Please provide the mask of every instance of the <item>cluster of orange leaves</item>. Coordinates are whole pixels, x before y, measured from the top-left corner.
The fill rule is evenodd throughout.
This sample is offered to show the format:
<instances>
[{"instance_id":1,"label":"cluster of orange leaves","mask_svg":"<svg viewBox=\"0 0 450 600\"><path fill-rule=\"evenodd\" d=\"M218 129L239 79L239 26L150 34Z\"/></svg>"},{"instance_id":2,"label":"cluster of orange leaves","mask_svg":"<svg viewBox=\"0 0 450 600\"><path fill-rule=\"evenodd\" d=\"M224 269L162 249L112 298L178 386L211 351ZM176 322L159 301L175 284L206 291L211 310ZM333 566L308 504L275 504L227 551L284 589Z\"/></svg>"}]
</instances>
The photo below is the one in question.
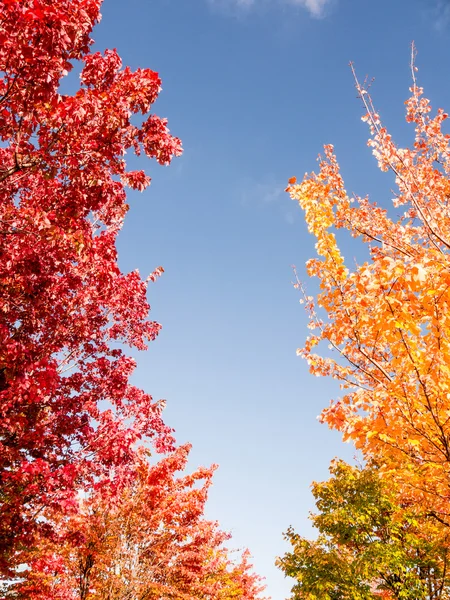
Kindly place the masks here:
<instances>
[{"instance_id":1,"label":"cluster of orange leaves","mask_svg":"<svg viewBox=\"0 0 450 600\"><path fill-rule=\"evenodd\" d=\"M309 231L315 236L317 257L307 262L307 275L319 278L321 291L316 302L305 293L303 285L297 280L306 300L311 332L299 354L305 357L315 375L332 377L340 381L345 394L322 412L321 421L342 432L345 440L353 441L366 459L381 462L386 470L395 473L403 493L445 522L447 518L450 495L450 193L450 136L443 131L443 123L449 116L441 109L432 117L430 104L416 83L413 47L411 96L406 103L406 120L415 126L415 139L411 148L400 148L394 143L374 107L366 85L355 79L358 92L366 110L362 120L368 123L371 131L370 146L381 170L393 173L397 187L392 210L383 209L365 198L347 195L332 145L326 146L318 173L307 174L300 184L292 177L286 190L303 208ZM354 266L346 264L334 232L344 228L367 245L370 257L366 262ZM320 351L325 343L331 351Z\"/></svg>"},{"instance_id":2,"label":"cluster of orange leaves","mask_svg":"<svg viewBox=\"0 0 450 600\"><path fill-rule=\"evenodd\" d=\"M61 515L51 538L43 538L35 548L30 548L26 556L27 565L17 583L10 589L15 599L54 600L81 600L138 598L142 600L223 600L227 599L256 600L264 588L260 577L253 572L248 551L232 554L224 545L231 535L219 529L217 522L208 520L203 516L215 466L198 469L191 474L184 474L191 445L184 445L152 465L146 455L137 467L134 481L120 492L110 485L101 485L93 493L79 499L79 510L65 515Z\"/></svg>"}]
</instances>

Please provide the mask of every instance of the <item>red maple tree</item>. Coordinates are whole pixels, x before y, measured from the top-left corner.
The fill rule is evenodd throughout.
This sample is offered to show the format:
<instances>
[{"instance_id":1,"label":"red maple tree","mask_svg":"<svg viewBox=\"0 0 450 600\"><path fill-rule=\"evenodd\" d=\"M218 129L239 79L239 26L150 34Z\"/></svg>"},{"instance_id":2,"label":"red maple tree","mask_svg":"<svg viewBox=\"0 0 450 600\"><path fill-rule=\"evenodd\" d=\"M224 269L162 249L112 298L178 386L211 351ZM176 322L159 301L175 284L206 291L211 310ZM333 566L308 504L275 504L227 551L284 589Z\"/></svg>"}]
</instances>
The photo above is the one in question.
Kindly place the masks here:
<instances>
[{"instance_id":1,"label":"red maple tree","mask_svg":"<svg viewBox=\"0 0 450 600\"><path fill-rule=\"evenodd\" d=\"M127 151L142 153L164 165L181 152L180 141L170 135L164 120L149 112L161 89L158 74L148 69L123 68L116 50L90 53L91 30L100 17L101 0L0 0L0 467L0 572L7 576L20 558L20 548L29 547L36 534L52 530L49 520L42 517L44 510L67 511L76 506L76 492L106 478L125 483L138 454L135 442L151 437L159 450L170 449L173 440L160 415L162 406L141 390L128 383L135 362L117 347L117 341L142 350L157 334L161 326L148 320L147 284L161 273L159 268L144 281L137 272L122 273L117 264L116 238L128 208L124 188L144 189L151 181L144 171L129 171L124 156ZM80 89L73 95L59 94L60 81L70 71L75 61L83 61ZM136 126L136 114L143 114L143 124Z\"/></svg>"}]
</instances>

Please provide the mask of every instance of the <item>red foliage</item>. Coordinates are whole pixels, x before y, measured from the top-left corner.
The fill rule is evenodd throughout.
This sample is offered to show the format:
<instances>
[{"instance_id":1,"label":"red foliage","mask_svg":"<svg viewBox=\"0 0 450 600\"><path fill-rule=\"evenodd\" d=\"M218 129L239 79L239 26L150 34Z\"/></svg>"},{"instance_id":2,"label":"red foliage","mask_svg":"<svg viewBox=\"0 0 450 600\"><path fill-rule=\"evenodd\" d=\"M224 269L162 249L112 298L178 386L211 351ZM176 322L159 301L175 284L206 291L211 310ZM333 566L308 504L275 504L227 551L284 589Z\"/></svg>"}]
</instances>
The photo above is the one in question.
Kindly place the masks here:
<instances>
[{"instance_id":1,"label":"red foliage","mask_svg":"<svg viewBox=\"0 0 450 600\"><path fill-rule=\"evenodd\" d=\"M56 541L46 540L25 558L31 569L22 572L22 581L11 590L15 598L42 600L88 600L112 598L180 599L189 600L223 600L227 599L256 600L263 588L260 577L253 572L246 552L235 561L230 559L230 554L222 544L230 537L218 528L217 523L205 520L203 513L214 468L202 468L190 475L176 476L177 471L185 471L189 450L187 444L151 466L145 458L136 470L136 478L118 494L106 486L97 490L89 497L80 501L79 513L61 519L55 531Z\"/></svg>"},{"instance_id":2,"label":"red foliage","mask_svg":"<svg viewBox=\"0 0 450 600\"><path fill-rule=\"evenodd\" d=\"M105 477L124 483L136 459L135 441L151 437L159 450L171 448L173 439L160 417L161 407L147 394L128 383L135 363L117 347L117 341L142 350L157 334L161 326L148 320L147 284L137 272L122 274L117 264L116 239L127 210L125 186L143 190L151 180L143 171L128 171L124 156L129 149L155 159L161 164L168 164L172 156L181 154L181 142L169 134L165 120L147 113L161 90L158 74L148 69L123 69L116 50L90 54L91 29L99 19L100 0L0 0L0 273L0 572L7 574L20 558L20 548L30 545L37 530L50 534L50 524L37 518L45 508L67 511L76 504L76 489L86 488ZM60 82L77 60L84 61L80 89L73 95L58 94ZM145 116L140 128L131 119L137 112Z\"/></svg>"}]
</instances>

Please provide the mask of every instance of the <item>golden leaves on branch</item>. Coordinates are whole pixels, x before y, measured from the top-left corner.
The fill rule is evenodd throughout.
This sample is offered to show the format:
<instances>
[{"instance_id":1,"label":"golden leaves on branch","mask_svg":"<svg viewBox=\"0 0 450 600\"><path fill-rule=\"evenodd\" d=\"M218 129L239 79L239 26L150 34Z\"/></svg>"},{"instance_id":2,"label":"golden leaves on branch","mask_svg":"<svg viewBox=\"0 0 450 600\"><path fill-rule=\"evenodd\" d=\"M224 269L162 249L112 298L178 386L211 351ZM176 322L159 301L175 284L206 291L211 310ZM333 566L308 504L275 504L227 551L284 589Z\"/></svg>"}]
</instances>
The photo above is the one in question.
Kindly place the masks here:
<instances>
[{"instance_id":1,"label":"golden leaves on branch","mask_svg":"<svg viewBox=\"0 0 450 600\"><path fill-rule=\"evenodd\" d=\"M391 211L371 203L368 198L348 197L332 145L327 145L317 173L306 174L301 182L291 177L287 190L303 209L309 232L315 237L317 257L307 261L307 274L318 278L321 290L314 303L306 301L312 332L299 352L309 363L311 372L320 376L331 376L341 382L346 394L323 411L321 419L357 445L367 459L375 458L398 472L398 477L410 490L415 488L417 497L438 513L443 513L450 496L449 488L450 452L450 236L450 213L448 203L450 195L450 156L449 135L441 130L447 115L442 109L432 116L429 102L413 79L412 94L406 105L406 120L415 126L415 137L411 148L399 148L383 124L365 84L361 85L355 75L356 87L364 106L363 120L369 124L371 135L369 144L381 170L392 172L396 188L393 206L404 211L394 218ZM344 229L367 244L370 259L360 265L352 266L346 263L335 234L336 229ZM332 350L322 352L324 345ZM304 289L297 279L297 286Z\"/></svg>"}]
</instances>

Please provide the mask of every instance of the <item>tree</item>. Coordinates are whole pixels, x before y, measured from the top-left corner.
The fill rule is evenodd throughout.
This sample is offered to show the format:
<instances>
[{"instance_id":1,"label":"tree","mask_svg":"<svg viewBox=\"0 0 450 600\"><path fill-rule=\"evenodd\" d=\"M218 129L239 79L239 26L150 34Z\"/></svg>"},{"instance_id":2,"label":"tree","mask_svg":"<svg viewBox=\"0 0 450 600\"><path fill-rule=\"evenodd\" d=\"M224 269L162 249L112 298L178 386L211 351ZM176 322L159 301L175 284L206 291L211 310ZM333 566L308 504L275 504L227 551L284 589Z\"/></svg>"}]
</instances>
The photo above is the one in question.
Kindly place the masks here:
<instances>
[{"instance_id":1,"label":"tree","mask_svg":"<svg viewBox=\"0 0 450 600\"><path fill-rule=\"evenodd\" d=\"M27 557L30 570L22 575L23 580L9 592L15 598L33 598L37 600L151 599L162 598L220 600L231 599L256 600L263 588L260 578L252 572L247 552L236 562L231 561L223 544L230 536L218 529L217 523L206 520L203 515L207 494L214 468L198 470L191 475L176 476L177 471L185 470L190 446L182 446L153 466L145 459L139 466L136 479L119 493L105 493L104 489L81 501L81 509L77 515L62 518L59 539L47 540Z\"/></svg>"},{"instance_id":2,"label":"tree","mask_svg":"<svg viewBox=\"0 0 450 600\"><path fill-rule=\"evenodd\" d=\"M369 202L368 198L348 197L332 146L326 146L318 174L308 174L300 184L293 177L287 190L302 206L310 232L316 237L318 257L307 262L308 275L319 277L321 290L316 303L306 294L312 332L300 352L307 360L314 375L334 377L341 382L345 395L323 411L322 421L343 432L344 439L354 441L367 460L373 459L386 471L394 472L405 501L414 500L443 522L448 522L450 455L450 311L449 263L450 259L450 181L449 135L441 130L447 115L441 108L432 117L430 104L417 84L413 47L411 96L406 103L406 120L415 126L415 139L411 148L401 148L395 145L374 107L367 88L356 80L356 87L365 108L364 121L368 122L372 136L369 143L382 171L390 171L394 176L397 191L393 203L397 217L390 216L395 212ZM367 244L369 260L352 268L345 263L332 228L344 229ZM332 352L315 352L327 344Z\"/></svg>"},{"instance_id":3,"label":"tree","mask_svg":"<svg viewBox=\"0 0 450 600\"><path fill-rule=\"evenodd\" d=\"M325 600L367 600L381 598L419 600L436 600L450 597L448 529L432 518L419 514L414 506L399 505L396 486L381 477L377 466L353 467L342 461L334 461L330 467L331 478L325 482L312 484L318 512L310 517L319 534L314 542L297 535L291 527L284 536L293 548L276 562L286 575L298 580L292 591L292 599Z\"/></svg>"},{"instance_id":4,"label":"tree","mask_svg":"<svg viewBox=\"0 0 450 600\"><path fill-rule=\"evenodd\" d=\"M157 269L144 281L136 271L124 275L117 265L116 238L127 210L125 187L142 190L151 182L145 171L130 171L124 158L127 151L142 153L164 165L181 152L180 141L170 135L164 120L149 112L162 85L158 74L148 69L123 68L116 50L90 53L91 30L100 17L101 0L0 0L0 423L0 573L8 576L21 561L21 551L33 544L35 533L51 535L51 522L42 516L50 509L57 512L76 510L79 489L87 490L104 479L112 479L117 486L125 485L139 457L135 442L151 438L159 451L172 448L171 430L161 420L162 405L128 382L135 363L117 347L117 341L142 350L157 334L161 326L148 320L147 286L163 269ZM74 95L63 95L58 91L61 80L72 68L75 61L82 61L81 86ZM144 115L138 127L135 115Z\"/></svg>"}]
</instances>

